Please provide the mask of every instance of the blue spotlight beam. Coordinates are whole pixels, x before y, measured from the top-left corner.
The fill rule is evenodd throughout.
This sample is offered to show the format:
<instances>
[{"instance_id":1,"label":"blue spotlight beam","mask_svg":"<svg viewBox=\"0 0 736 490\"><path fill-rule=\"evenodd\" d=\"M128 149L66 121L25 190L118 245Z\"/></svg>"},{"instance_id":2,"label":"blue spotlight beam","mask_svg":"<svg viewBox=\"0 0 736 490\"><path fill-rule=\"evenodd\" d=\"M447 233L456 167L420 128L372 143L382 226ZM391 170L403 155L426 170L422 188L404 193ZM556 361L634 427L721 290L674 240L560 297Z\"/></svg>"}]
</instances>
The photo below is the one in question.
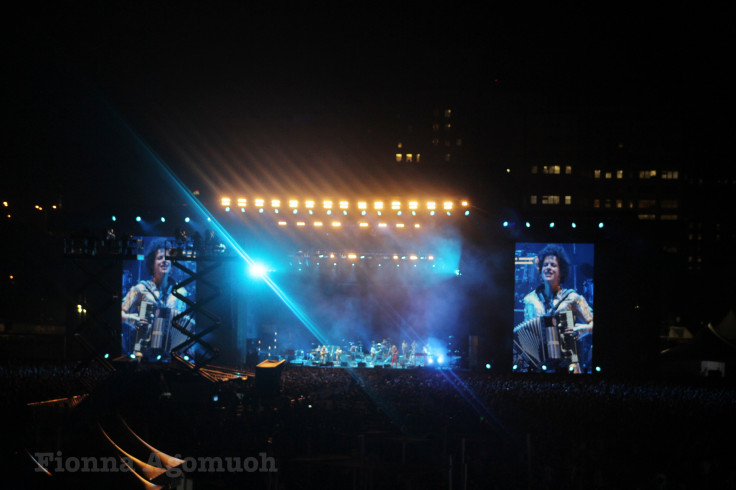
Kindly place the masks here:
<instances>
[{"instance_id":1,"label":"blue spotlight beam","mask_svg":"<svg viewBox=\"0 0 736 490\"><path fill-rule=\"evenodd\" d=\"M128 125L124 123L126 127L136 141L149 155L152 159L177 187L180 192L196 212L209 221L217 234L229 248L235 252L248 266L252 266L256 263L237 242L233 237L206 207L201 203L167 164L146 144L142 140ZM299 306L287 295L268 276L263 279L276 295L318 340L322 344L327 344L326 338L318 327Z\"/></svg>"}]
</instances>

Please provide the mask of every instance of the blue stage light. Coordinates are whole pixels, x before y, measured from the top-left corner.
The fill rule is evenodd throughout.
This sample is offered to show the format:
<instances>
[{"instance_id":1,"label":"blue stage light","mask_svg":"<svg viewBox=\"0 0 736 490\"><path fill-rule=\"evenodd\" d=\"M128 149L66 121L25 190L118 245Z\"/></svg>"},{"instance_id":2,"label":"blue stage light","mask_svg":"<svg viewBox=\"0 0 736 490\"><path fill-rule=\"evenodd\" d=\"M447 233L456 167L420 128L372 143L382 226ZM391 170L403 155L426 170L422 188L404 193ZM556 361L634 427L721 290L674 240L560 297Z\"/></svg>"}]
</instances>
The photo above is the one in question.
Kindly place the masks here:
<instances>
[{"instance_id":1,"label":"blue stage light","mask_svg":"<svg viewBox=\"0 0 736 490\"><path fill-rule=\"evenodd\" d=\"M249 266L248 271L249 275L253 278L262 278L266 276L269 270L262 264L254 263Z\"/></svg>"}]
</instances>

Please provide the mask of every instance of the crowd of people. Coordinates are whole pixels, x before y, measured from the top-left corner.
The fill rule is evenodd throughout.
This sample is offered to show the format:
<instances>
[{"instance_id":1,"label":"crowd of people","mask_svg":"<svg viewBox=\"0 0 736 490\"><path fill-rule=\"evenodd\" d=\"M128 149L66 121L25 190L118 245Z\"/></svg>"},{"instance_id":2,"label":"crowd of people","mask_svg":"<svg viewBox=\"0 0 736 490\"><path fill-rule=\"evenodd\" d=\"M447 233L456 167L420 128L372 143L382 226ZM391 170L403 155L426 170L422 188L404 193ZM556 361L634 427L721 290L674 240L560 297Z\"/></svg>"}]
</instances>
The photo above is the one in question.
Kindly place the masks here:
<instances>
[{"instance_id":1,"label":"crowd of people","mask_svg":"<svg viewBox=\"0 0 736 490\"><path fill-rule=\"evenodd\" d=\"M27 414L5 433L23 437L5 437L5 444L23 444L28 450L91 454L105 447L93 422L102 420L111 425L110 413L117 413L159 449L184 456L267 455L275 460L278 473L207 473L186 475L195 482L259 483L268 488L448 488L487 488L510 489L582 488L591 489L635 488L646 489L735 488L736 480L734 433L734 386L726 380L618 379L599 376L575 376L459 370L414 369L410 370L344 369L284 365L275 391L264 393L255 382L256 374L218 382L158 365L141 363L137 369L108 372L93 366L27 365L1 366L0 379L5 393L12 393L2 404L18 417L29 402L88 393L88 398L63 418ZM129 486L104 483L109 488L133 488L139 484L128 475L66 475L67 478L113 477ZM34 426L23 430L22 421Z\"/></svg>"}]
</instances>

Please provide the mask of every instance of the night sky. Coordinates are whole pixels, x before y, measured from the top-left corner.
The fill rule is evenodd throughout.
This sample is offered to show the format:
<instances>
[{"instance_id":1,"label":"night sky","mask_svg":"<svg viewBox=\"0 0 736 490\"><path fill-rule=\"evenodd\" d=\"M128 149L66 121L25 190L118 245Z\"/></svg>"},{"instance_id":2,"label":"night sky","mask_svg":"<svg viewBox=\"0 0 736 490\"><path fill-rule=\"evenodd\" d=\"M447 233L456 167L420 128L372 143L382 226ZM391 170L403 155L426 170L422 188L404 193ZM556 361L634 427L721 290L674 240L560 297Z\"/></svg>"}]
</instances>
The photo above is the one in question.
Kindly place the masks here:
<instances>
[{"instance_id":1,"label":"night sky","mask_svg":"<svg viewBox=\"0 0 736 490\"><path fill-rule=\"evenodd\" d=\"M376 173L376 142L385 126L385 108L428 92L502 98L507 94L536 93L543 99L570 106L632 106L701 116L720 100L725 70L727 34L723 12L675 8L642 10L619 4L607 6L520 8L459 4L442 8L427 4L381 6L346 2L333 5L255 6L249 2L225 2L217 7L208 3L165 1L28 8L7 19L4 80L6 130L4 193L26 199L61 192L68 209L115 206L115 202L175 199L159 189L165 179L152 169L151 159L165 161L189 187L217 188L236 182L267 186L290 180L295 187L317 181L338 187L362 181L363 173Z\"/></svg>"}]
</instances>

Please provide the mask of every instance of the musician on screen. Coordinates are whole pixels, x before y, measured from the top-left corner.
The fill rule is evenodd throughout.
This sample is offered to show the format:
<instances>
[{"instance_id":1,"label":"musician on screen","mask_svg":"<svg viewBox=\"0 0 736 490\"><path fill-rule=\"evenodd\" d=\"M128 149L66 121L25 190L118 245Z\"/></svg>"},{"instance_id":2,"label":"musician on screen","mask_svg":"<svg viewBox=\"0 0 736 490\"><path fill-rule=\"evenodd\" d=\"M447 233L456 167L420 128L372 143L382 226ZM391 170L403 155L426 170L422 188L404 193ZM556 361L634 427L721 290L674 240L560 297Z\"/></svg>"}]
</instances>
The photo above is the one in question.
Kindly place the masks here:
<instances>
[{"instance_id":1,"label":"musician on screen","mask_svg":"<svg viewBox=\"0 0 736 490\"><path fill-rule=\"evenodd\" d=\"M175 281L170 277L171 261L166 258L166 243L162 241L154 244L145 257L145 267L151 275L151 280L141 280L127 292L122 302L121 317L125 328L133 328L135 332L135 343L132 349L136 356L149 358L167 354L174 348L186 340L187 336L171 325L172 319L186 309L184 303L174 295ZM179 325L185 325L188 331L193 329L193 320L189 317L178 319ZM178 288L175 293L185 297L187 293L185 288Z\"/></svg>"},{"instance_id":2,"label":"musician on screen","mask_svg":"<svg viewBox=\"0 0 736 490\"><path fill-rule=\"evenodd\" d=\"M586 335L592 334L593 326L593 312L584 296L571 289L562 288L569 272L570 262L563 247L555 244L549 244L537 253L537 268L543 283L525 296L523 300L524 308L524 319L529 320L545 316L549 316L568 311L573 313L574 325L567 325L563 333L577 340ZM576 356L569 364L569 369L573 372L580 372L580 363Z\"/></svg>"}]
</instances>

